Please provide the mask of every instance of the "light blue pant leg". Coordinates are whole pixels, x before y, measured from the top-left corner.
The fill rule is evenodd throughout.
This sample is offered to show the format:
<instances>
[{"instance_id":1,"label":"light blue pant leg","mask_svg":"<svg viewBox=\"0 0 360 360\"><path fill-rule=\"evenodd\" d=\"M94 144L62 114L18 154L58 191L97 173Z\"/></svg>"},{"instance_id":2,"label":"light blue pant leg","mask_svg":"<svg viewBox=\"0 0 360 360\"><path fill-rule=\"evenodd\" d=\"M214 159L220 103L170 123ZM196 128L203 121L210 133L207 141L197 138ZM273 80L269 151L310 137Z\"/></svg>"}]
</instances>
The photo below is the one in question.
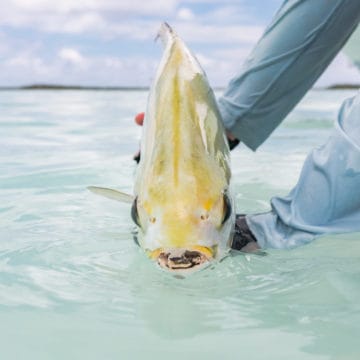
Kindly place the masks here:
<instances>
[{"instance_id":1,"label":"light blue pant leg","mask_svg":"<svg viewBox=\"0 0 360 360\"><path fill-rule=\"evenodd\" d=\"M276 197L271 200L272 211L268 213L247 216L247 222L262 248L290 248L299 246L309 242L319 235L328 234L360 231L360 92L354 98L348 99L344 102L339 112L335 128L332 135L324 145L312 151L307 158L304 164L298 183L287 197Z\"/></svg>"}]
</instances>

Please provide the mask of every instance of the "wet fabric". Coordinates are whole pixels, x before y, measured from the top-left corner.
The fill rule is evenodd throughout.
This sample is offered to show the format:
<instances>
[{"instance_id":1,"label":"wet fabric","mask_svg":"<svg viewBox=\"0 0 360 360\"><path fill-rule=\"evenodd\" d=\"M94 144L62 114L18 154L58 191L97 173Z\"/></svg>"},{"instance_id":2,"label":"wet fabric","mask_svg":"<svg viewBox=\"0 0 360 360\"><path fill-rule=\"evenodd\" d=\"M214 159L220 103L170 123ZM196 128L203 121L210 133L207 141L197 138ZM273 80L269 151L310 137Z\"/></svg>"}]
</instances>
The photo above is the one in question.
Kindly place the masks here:
<instances>
[{"instance_id":1,"label":"wet fabric","mask_svg":"<svg viewBox=\"0 0 360 360\"><path fill-rule=\"evenodd\" d=\"M290 248L308 243L318 236L325 234L330 234L360 231L360 91L357 96L344 102L339 112L335 128L329 140L323 145L313 150L306 159L298 182L292 191L285 197L274 197L271 201L272 211L267 213L247 216L246 220L251 230L257 239L259 245L263 248L269 247L274 248Z\"/></svg>"}]
</instances>

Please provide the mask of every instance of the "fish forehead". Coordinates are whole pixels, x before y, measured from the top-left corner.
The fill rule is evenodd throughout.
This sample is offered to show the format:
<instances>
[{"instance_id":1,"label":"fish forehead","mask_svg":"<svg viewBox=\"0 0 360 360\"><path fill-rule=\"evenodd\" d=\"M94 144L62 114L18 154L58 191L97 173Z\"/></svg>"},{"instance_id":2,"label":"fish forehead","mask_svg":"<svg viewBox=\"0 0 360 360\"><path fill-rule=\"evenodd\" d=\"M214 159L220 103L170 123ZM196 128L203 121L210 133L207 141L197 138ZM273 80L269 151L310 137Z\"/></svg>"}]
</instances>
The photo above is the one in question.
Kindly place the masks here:
<instances>
[{"instance_id":1,"label":"fish forehead","mask_svg":"<svg viewBox=\"0 0 360 360\"><path fill-rule=\"evenodd\" d=\"M144 247L156 248L161 247L184 247L202 244L201 245L210 247L219 243L221 235L221 229L219 228L222 218L220 209L217 217L210 221L201 219L201 211L197 211L193 209L182 208L177 203L176 206L166 206L154 207L154 217L157 219L155 223L151 224L152 229L145 234L144 243Z\"/></svg>"}]
</instances>

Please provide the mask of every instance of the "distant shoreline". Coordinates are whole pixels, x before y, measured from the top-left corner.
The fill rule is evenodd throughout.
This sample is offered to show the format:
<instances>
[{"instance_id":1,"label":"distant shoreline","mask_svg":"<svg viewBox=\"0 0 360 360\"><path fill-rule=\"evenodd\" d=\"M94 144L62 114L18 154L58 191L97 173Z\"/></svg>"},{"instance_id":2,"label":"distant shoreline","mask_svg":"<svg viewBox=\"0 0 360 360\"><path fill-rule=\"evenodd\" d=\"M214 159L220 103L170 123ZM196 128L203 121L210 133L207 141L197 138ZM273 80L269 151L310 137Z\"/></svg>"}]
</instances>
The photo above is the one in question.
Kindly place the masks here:
<instances>
[{"instance_id":1,"label":"distant shoreline","mask_svg":"<svg viewBox=\"0 0 360 360\"><path fill-rule=\"evenodd\" d=\"M360 84L337 84L330 86L325 89L334 90L353 90L360 89Z\"/></svg>"},{"instance_id":2,"label":"distant shoreline","mask_svg":"<svg viewBox=\"0 0 360 360\"><path fill-rule=\"evenodd\" d=\"M72 85L68 85L36 84L32 84L34 85L7 87L1 87L0 85L0 90L85 90L118 91L146 91L150 89L147 87L122 86L90 86Z\"/></svg>"},{"instance_id":3,"label":"distant shoreline","mask_svg":"<svg viewBox=\"0 0 360 360\"><path fill-rule=\"evenodd\" d=\"M19 86L0 86L0 91L5 90L65 90L104 91L147 91L151 88L144 86L143 87L137 86L92 86L70 85L46 84L31 84L33 85ZM318 88L312 88L315 90L353 90L360 89L360 84L336 84L328 87ZM214 87L214 90L221 91L225 89L225 87Z\"/></svg>"}]
</instances>

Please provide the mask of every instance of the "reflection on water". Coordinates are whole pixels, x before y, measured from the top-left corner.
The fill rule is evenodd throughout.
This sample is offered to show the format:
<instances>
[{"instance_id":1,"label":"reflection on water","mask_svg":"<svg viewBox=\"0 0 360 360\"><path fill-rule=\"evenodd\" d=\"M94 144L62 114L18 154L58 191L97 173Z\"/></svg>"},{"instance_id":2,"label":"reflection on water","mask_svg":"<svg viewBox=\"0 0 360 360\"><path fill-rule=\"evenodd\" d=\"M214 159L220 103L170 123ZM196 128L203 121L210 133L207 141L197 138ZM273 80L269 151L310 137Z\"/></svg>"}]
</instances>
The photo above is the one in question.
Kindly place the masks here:
<instances>
[{"instance_id":1,"label":"reflection on water","mask_svg":"<svg viewBox=\"0 0 360 360\"><path fill-rule=\"evenodd\" d=\"M7 359L82 359L167 358L232 359L236 358L265 359L357 359L359 355L357 340L360 329L360 249L359 234L323 238L305 247L290 251L268 251L268 256L233 254L219 264L185 279L178 279L161 271L145 257L132 240L132 225L128 206L97 197L85 191L88 185L107 185L131 192L134 167L130 158L137 147L139 131L131 124L135 110L144 108L147 93L73 91L65 92L1 92L0 141L0 329L1 355ZM307 151L328 137L337 108L348 92L312 92L265 145L255 154L242 147L233 153L234 188L237 195L236 201L240 212L268 211L270 196L287 193L295 183Z\"/></svg>"}]
</instances>

